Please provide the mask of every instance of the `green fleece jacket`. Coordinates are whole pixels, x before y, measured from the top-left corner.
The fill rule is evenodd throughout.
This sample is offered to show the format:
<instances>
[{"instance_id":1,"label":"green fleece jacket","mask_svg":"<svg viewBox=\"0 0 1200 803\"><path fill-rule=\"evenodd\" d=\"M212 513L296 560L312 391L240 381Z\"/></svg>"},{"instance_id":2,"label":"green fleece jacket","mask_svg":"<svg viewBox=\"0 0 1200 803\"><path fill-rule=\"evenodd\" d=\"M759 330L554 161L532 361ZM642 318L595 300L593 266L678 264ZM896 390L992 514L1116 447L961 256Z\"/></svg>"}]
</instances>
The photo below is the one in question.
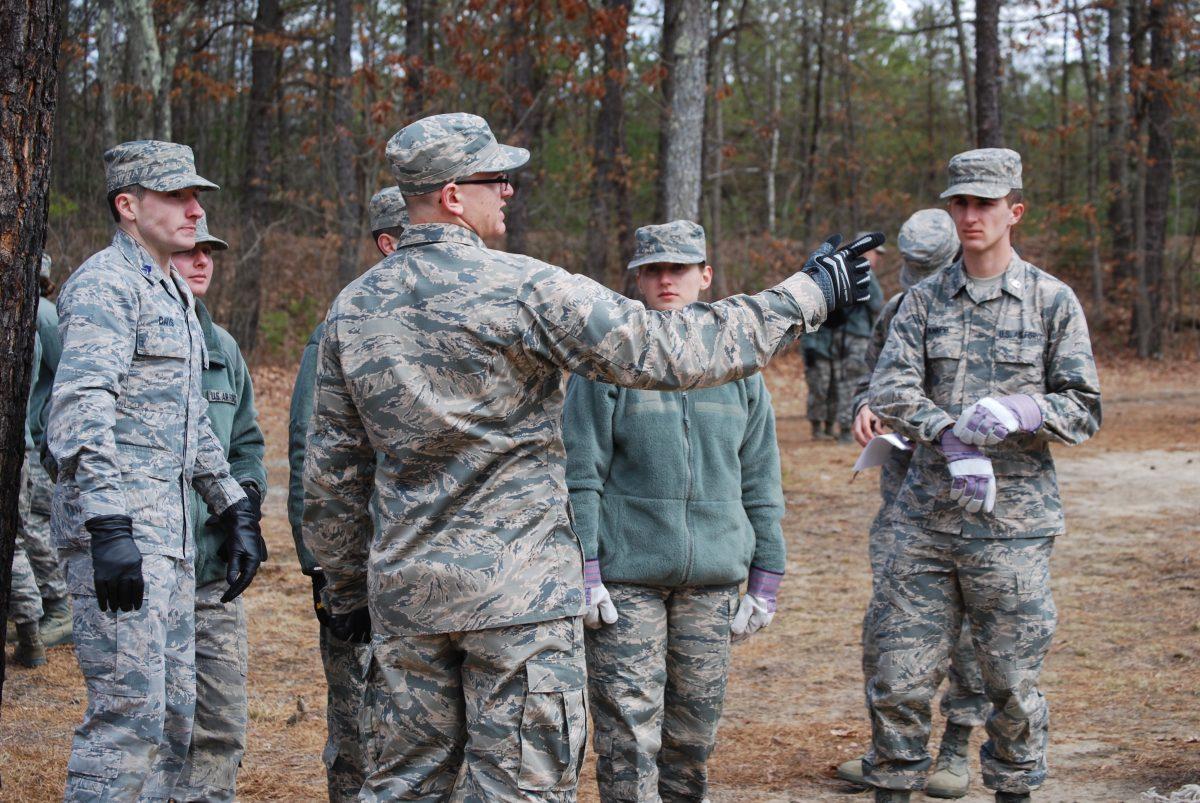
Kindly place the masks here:
<instances>
[{"instance_id":1,"label":"green fleece jacket","mask_svg":"<svg viewBox=\"0 0 1200 803\"><path fill-rule=\"evenodd\" d=\"M568 386L563 423L573 523L587 559L598 559L603 580L657 586L702 586L744 582L751 566L781 575L786 565L781 523L784 511L779 455L770 396L760 375L717 387L683 392L667 392L627 389L572 376Z\"/></svg>"},{"instance_id":2,"label":"green fleece jacket","mask_svg":"<svg viewBox=\"0 0 1200 803\"><path fill-rule=\"evenodd\" d=\"M197 300L196 311L205 339L209 362L202 375L202 392L208 404L207 411L214 432L224 447L233 477L240 482L254 482L265 500L267 486L264 462L264 436L258 424L250 375L239 348L231 335L213 322L210 314L202 303ZM210 513L203 499L193 490L191 504L193 531L196 536L196 585L200 586L226 578L227 565L217 554L226 536L222 532L206 527L205 522Z\"/></svg>"},{"instance_id":3,"label":"green fleece jacket","mask_svg":"<svg viewBox=\"0 0 1200 803\"><path fill-rule=\"evenodd\" d=\"M290 406L289 427L289 464L290 470L287 512L295 543L297 556L304 574L313 576L317 567L315 559L304 543L302 536L303 511L304 507L303 468L306 449L307 429L313 413L313 399L319 344L325 327L323 322L316 327L305 347L295 382Z\"/></svg>"}]
</instances>

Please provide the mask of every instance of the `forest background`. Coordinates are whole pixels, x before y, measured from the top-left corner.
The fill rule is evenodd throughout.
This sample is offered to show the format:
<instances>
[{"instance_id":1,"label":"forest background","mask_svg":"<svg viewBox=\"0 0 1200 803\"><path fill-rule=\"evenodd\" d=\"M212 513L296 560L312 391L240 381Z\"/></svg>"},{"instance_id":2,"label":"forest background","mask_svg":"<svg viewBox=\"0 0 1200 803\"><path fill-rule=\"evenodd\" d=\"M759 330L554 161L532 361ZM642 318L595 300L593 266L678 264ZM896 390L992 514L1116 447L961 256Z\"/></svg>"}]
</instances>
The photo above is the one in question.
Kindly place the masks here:
<instances>
[{"instance_id":1,"label":"forest background","mask_svg":"<svg viewBox=\"0 0 1200 803\"><path fill-rule=\"evenodd\" d=\"M893 239L901 221L919 208L937 205L949 156L978 145L1012 147L1022 153L1029 213L1016 238L1022 255L1068 281L1083 300L1098 348L1128 348L1140 356L1196 352L1200 342L1200 47L1200 4L1194 0L1075 0L1038 2L830 0L279 0L74 0L63 2L47 249L59 280L109 239L101 154L116 141L154 137L192 145L200 172L223 187L204 197L212 231L233 245L219 257L210 306L255 363L292 363L338 289L378 259L367 230L366 203L375 191L392 183L383 150L387 139L407 122L429 113L466 110L486 117L501 140L532 149L508 209L507 248L551 261L621 289L634 227L684 216L704 223L718 277L716 295L756 289L790 271L827 232L882 228ZM881 277L891 291L899 261L892 252Z\"/></svg>"}]
</instances>

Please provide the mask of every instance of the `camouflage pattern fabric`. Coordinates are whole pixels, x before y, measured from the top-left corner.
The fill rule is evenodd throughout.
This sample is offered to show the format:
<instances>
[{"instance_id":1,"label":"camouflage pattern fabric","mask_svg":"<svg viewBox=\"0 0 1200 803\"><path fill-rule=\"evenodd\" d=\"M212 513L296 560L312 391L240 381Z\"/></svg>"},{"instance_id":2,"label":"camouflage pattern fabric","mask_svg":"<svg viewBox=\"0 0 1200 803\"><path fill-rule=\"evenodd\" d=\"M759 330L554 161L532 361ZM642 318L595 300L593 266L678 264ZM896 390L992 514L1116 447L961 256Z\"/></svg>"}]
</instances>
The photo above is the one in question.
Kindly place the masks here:
<instances>
[{"instance_id":1,"label":"camouflage pattern fabric","mask_svg":"<svg viewBox=\"0 0 1200 803\"><path fill-rule=\"evenodd\" d=\"M1069 287L1014 255L1000 283L977 299L971 297L961 260L908 292L894 319L870 388L869 406L886 424L916 443L912 463L891 514L893 521L918 523L931 530L974 538L1020 538L1056 536L1064 531L1063 513L1049 443L1079 444L1097 431L1101 420L1100 388L1086 323L1078 302ZM950 480L945 460L932 444L965 408L984 396L1029 394L1040 408L1045 423L1036 433L1013 436L982 451L992 460L998 488L994 513L968 513L949 498Z\"/></svg>"},{"instance_id":2,"label":"camouflage pattern fabric","mask_svg":"<svg viewBox=\"0 0 1200 803\"><path fill-rule=\"evenodd\" d=\"M370 646L371 655L360 725L367 757L367 779L359 798L364 801L405 800L506 801L574 801L586 740L585 667L582 618L569 618L461 633L407 636L376 636Z\"/></svg>"},{"instance_id":3,"label":"camouflage pattern fabric","mask_svg":"<svg viewBox=\"0 0 1200 803\"><path fill-rule=\"evenodd\" d=\"M475 115L463 113L451 113L426 117L403 128L390 139L386 147L386 154L400 190L404 195L418 195L431 192L450 182L481 172L504 172L518 169L528 162L530 154L527 149L499 144L486 121Z\"/></svg>"},{"instance_id":4,"label":"camouflage pattern fabric","mask_svg":"<svg viewBox=\"0 0 1200 803\"><path fill-rule=\"evenodd\" d=\"M586 278L526 257L488 250L476 234L455 225L419 224L406 229L399 249L346 288L331 306L319 352L314 407L304 465L304 540L329 580L324 596L331 611L342 614L369 604L375 634L385 636L472 631L579 615L583 609L582 556L568 519L561 423L564 369L615 384L669 390L720 384L754 373L805 329L815 328L824 317L825 303L815 283L802 273L756 296L739 296L673 313L652 312Z\"/></svg>"},{"instance_id":5,"label":"camouflage pattern fabric","mask_svg":"<svg viewBox=\"0 0 1200 803\"><path fill-rule=\"evenodd\" d=\"M834 379L836 383L836 415L835 419L843 431L849 430L854 418L854 393L859 382L865 377L869 378L871 374L866 358L871 338L855 336L840 330L834 333L834 344L836 352Z\"/></svg>"},{"instance_id":6,"label":"camouflage pattern fabric","mask_svg":"<svg viewBox=\"0 0 1200 803\"><path fill-rule=\"evenodd\" d=\"M920 789L931 764L928 747L931 701L941 680L942 668L960 634L964 616L970 618L984 685L994 707L985 725L988 738L980 750L984 785L994 790L1018 793L1037 788L1044 781L1049 709L1037 683L1058 620L1050 589L1049 563L1053 538L970 539L903 525L896 529L893 551L880 582L885 604L874 629L880 653L878 669L867 690L873 729L872 747L864 761L865 778L876 786L898 789Z\"/></svg>"},{"instance_id":7,"label":"camouflage pattern fabric","mask_svg":"<svg viewBox=\"0 0 1200 803\"><path fill-rule=\"evenodd\" d=\"M220 187L196 174L192 148L185 145L155 140L139 140L122 143L104 153L106 193L132 185L138 185L154 191L167 192L193 187L203 190L216 190Z\"/></svg>"},{"instance_id":8,"label":"camouflage pattern fabric","mask_svg":"<svg viewBox=\"0 0 1200 803\"><path fill-rule=\"evenodd\" d=\"M1002 198L1014 189L1022 189L1022 166L1020 154L1007 148L981 148L960 153L951 158L948 168L950 186L939 197L944 199L957 195L964 195L985 198Z\"/></svg>"},{"instance_id":9,"label":"camouflage pattern fabric","mask_svg":"<svg viewBox=\"0 0 1200 803\"><path fill-rule=\"evenodd\" d=\"M140 610L116 613L100 611L96 601L90 553L83 549L62 552L71 596L75 651L87 686L88 704L82 724L76 729L70 757L64 799L67 803L118 800L168 800L184 763L190 741L195 700L195 678L193 661L194 575L190 561L156 554L143 554L142 572L146 582L146 595Z\"/></svg>"},{"instance_id":10,"label":"camouflage pattern fabric","mask_svg":"<svg viewBox=\"0 0 1200 803\"><path fill-rule=\"evenodd\" d=\"M814 356L805 355L805 379L808 391L806 413L807 420L815 422L834 422L837 417L837 378L834 361Z\"/></svg>"},{"instance_id":11,"label":"camouflage pattern fabric","mask_svg":"<svg viewBox=\"0 0 1200 803\"><path fill-rule=\"evenodd\" d=\"M55 379L48 425L48 446L60 470L52 505L52 530L59 549L88 549L90 539L83 522L100 515L129 515L133 521L133 535L141 553L184 558L190 519L188 485L193 485L217 514L246 495L230 473L222 445L212 431L201 392L201 372L208 357L188 286L173 269L168 279L133 238L118 229L111 246L88 259L68 280L57 303L64 350Z\"/></svg>"},{"instance_id":12,"label":"camouflage pattern fabric","mask_svg":"<svg viewBox=\"0 0 1200 803\"><path fill-rule=\"evenodd\" d=\"M226 250L230 247L227 242L211 234L208 225L208 221L207 214L196 222L195 235L194 241L196 245L207 244L215 251L221 251Z\"/></svg>"},{"instance_id":13,"label":"camouflage pattern fabric","mask_svg":"<svg viewBox=\"0 0 1200 803\"><path fill-rule=\"evenodd\" d=\"M397 186L391 186L383 189L373 195L369 203L369 225L370 231L375 232L394 227L407 227L409 223L409 215L404 198Z\"/></svg>"},{"instance_id":14,"label":"camouflage pattern fabric","mask_svg":"<svg viewBox=\"0 0 1200 803\"><path fill-rule=\"evenodd\" d=\"M678 220L664 224L639 227L635 233L635 251L627 268L632 270L648 264L666 263L687 264L703 264L707 262L706 242L704 229L697 223L686 220Z\"/></svg>"},{"instance_id":15,"label":"camouflage pattern fabric","mask_svg":"<svg viewBox=\"0 0 1200 803\"><path fill-rule=\"evenodd\" d=\"M35 575L25 550L18 545L14 549L12 563L10 593L8 607L9 619L16 624L37 623L43 614L42 598L38 588Z\"/></svg>"},{"instance_id":16,"label":"camouflage pattern fabric","mask_svg":"<svg viewBox=\"0 0 1200 803\"><path fill-rule=\"evenodd\" d=\"M326 770L328 796L331 803L356 801L366 776L365 757L359 731L359 721L362 709L365 673L370 654L367 646L343 641L335 637L329 629L321 626L319 635L321 656L327 683L327 701L326 716L328 736L322 757Z\"/></svg>"},{"instance_id":17,"label":"camouflage pattern fabric","mask_svg":"<svg viewBox=\"0 0 1200 803\"><path fill-rule=\"evenodd\" d=\"M245 751L248 710L246 680L248 665L247 631L243 600L240 596L226 605L219 600L229 586L225 580L220 580L197 587L195 601L195 646L196 708L186 762L171 797L181 803L195 801L232 801L235 797L237 771Z\"/></svg>"},{"instance_id":18,"label":"camouflage pattern fabric","mask_svg":"<svg viewBox=\"0 0 1200 803\"><path fill-rule=\"evenodd\" d=\"M586 632L588 680L600 796L604 801L700 801L707 790L707 761L715 746L717 727L722 709L730 663L730 623L737 600L737 586L664 588L619 583L606 585L619 614L617 622Z\"/></svg>"},{"instance_id":19,"label":"camouflage pattern fabric","mask_svg":"<svg viewBox=\"0 0 1200 803\"><path fill-rule=\"evenodd\" d=\"M29 500L28 508L23 516L23 528L18 533L19 544L25 553L32 568L41 597L46 601L62 599L67 596L66 581L53 540L50 527L50 503L53 491L53 483L33 450L27 450L25 458L28 479L26 484Z\"/></svg>"}]
</instances>

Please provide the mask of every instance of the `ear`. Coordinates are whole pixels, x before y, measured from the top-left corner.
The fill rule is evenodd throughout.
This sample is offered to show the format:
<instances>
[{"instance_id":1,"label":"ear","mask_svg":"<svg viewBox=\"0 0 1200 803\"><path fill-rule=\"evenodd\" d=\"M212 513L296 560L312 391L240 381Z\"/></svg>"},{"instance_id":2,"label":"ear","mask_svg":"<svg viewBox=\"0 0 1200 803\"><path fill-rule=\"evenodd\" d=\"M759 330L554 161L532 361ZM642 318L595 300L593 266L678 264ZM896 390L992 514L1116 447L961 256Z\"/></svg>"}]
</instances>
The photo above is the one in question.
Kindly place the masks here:
<instances>
[{"instance_id":1,"label":"ear","mask_svg":"<svg viewBox=\"0 0 1200 803\"><path fill-rule=\"evenodd\" d=\"M700 288L702 291L707 289L711 286L713 278L713 269L711 265L705 264L700 271L701 275Z\"/></svg>"},{"instance_id":2,"label":"ear","mask_svg":"<svg viewBox=\"0 0 1200 803\"><path fill-rule=\"evenodd\" d=\"M375 241L378 249L384 257L391 255L396 250L397 240L388 233L380 233Z\"/></svg>"},{"instance_id":3,"label":"ear","mask_svg":"<svg viewBox=\"0 0 1200 803\"><path fill-rule=\"evenodd\" d=\"M459 188L457 184L451 183L440 188L439 201L442 207L449 213L456 216L461 216L465 210Z\"/></svg>"},{"instance_id":4,"label":"ear","mask_svg":"<svg viewBox=\"0 0 1200 803\"><path fill-rule=\"evenodd\" d=\"M1010 212L1011 216L1010 221L1010 225L1016 225L1021 221L1026 210L1026 205L1022 202L1018 202L1010 207Z\"/></svg>"},{"instance_id":5,"label":"ear","mask_svg":"<svg viewBox=\"0 0 1200 803\"><path fill-rule=\"evenodd\" d=\"M119 193L113 200L113 204L122 220L128 222L135 222L138 210L137 206L138 200L132 193Z\"/></svg>"}]
</instances>

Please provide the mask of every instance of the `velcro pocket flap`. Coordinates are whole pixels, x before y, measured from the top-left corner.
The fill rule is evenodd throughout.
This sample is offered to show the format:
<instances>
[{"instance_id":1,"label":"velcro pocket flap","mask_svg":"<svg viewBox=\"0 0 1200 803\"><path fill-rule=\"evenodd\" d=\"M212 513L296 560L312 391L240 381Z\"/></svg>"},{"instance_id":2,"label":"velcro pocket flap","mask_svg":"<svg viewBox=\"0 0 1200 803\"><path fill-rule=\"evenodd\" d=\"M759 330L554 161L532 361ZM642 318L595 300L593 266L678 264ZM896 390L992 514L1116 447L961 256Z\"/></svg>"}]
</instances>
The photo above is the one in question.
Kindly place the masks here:
<instances>
[{"instance_id":1,"label":"velcro pocket flap","mask_svg":"<svg viewBox=\"0 0 1200 803\"><path fill-rule=\"evenodd\" d=\"M584 689L586 680L584 667L547 661L531 661L526 664L528 691L534 693L563 692Z\"/></svg>"}]
</instances>

